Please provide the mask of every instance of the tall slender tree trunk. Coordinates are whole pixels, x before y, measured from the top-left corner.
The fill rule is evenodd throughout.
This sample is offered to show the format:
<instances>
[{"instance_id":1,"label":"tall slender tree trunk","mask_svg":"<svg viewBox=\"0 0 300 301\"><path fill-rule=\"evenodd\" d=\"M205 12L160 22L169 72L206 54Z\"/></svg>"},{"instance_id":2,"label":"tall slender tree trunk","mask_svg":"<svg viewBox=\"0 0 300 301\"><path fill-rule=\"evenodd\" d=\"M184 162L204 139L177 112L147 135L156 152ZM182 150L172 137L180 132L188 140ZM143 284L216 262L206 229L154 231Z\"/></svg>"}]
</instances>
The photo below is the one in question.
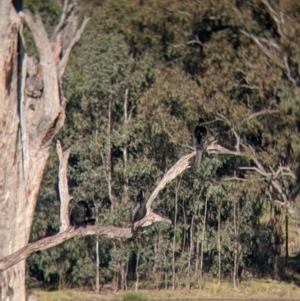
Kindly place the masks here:
<instances>
[{"instance_id":1,"label":"tall slender tree trunk","mask_svg":"<svg viewBox=\"0 0 300 301\"><path fill-rule=\"evenodd\" d=\"M158 290L159 288L159 284L160 276L157 270L157 247L159 243L159 241L156 241L160 239L158 238L157 240L155 238L154 245L154 257L153 274L155 279L156 289Z\"/></svg>"},{"instance_id":2,"label":"tall slender tree trunk","mask_svg":"<svg viewBox=\"0 0 300 301\"><path fill-rule=\"evenodd\" d=\"M288 209L286 206L285 211L285 266L287 266L289 254L289 248L288 244L289 240L288 231L289 230L288 223Z\"/></svg>"},{"instance_id":3,"label":"tall slender tree trunk","mask_svg":"<svg viewBox=\"0 0 300 301\"><path fill-rule=\"evenodd\" d=\"M194 248L193 239L193 235L194 219L195 215L193 214L191 222L190 231L190 242L188 256L188 269L187 282L187 286L188 290L190 289L190 285L191 281L190 276L191 278L191 264L192 256Z\"/></svg>"},{"instance_id":4,"label":"tall slender tree trunk","mask_svg":"<svg viewBox=\"0 0 300 301\"><path fill-rule=\"evenodd\" d=\"M182 250L185 251L186 249L186 232L188 231L184 230L187 228L187 223L185 209L185 205L184 200L182 205L183 219L183 224L184 222L183 227L184 231L183 232Z\"/></svg>"},{"instance_id":5,"label":"tall slender tree trunk","mask_svg":"<svg viewBox=\"0 0 300 301\"><path fill-rule=\"evenodd\" d=\"M206 226L207 208L207 199L205 199L204 217L203 218L203 225L201 239L201 246L200 261L199 282L203 282L203 262L204 246L205 236ZM202 286L202 284L200 283L199 284L200 289Z\"/></svg>"},{"instance_id":6,"label":"tall slender tree trunk","mask_svg":"<svg viewBox=\"0 0 300 301\"><path fill-rule=\"evenodd\" d=\"M96 252L96 283L95 287L97 288L95 290L98 294L100 291L100 260L99 243L99 237L97 234L96 239L96 246L95 244ZM98 224L98 223L99 215L98 217L99 211L98 203L94 202L96 210L96 224Z\"/></svg>"},{"instance_id":7,"label":"tall slender tree trunk","mask_svg":"<svg viewBox=\"0 0 300 301\"><path fill-rule=\"evenodd\" d=\"M108 193L111 204L111 209L113 212L114 208L114 199L112 189L112 152L111 135L112 119L111 115L112 107L112 101L110 97L108 105L108 116L107 131L106 160L106 175L108 187Z\"/></svg>"},{"instance_id":8,"label":"tall slender tree trunk","mask_svg":"<svg viewBox=\"0 0 300 301\"><path fill-rule=\"evenodd\" d=\"M218 252L219 258L218 271L218 275L219 285L221 282L222 275L221 262L221 236L220 232L221 228L221 204L219 204L218 209Z\"/></svg>"},{"instance_id":9,"label":"tall slender tree trunk","mask_svg":"<svg viewBox=\"0 0 300 301\"><path fill-rule=\"evenodd\" d=\"M194 275L197 280L199 280L199 271L200 255L200 230L201 229L197 228L196 240L195 255L196 260L195 261L195 268Z\"/></svg>"},{"instance_id":10,"label":"tall slender tree trunk","mask_svg":"<svg viewBox=\"0 0 300 301\"><path fill-rule=\"evenodd\" d=\"M95 286L95 290L98 294L100 291L100 261L99 242L99 237L97 234L96 238L96 242L95 246L96 250L96 273ZM98 117L96 117L95 126L95 140L96 144L98 144L99 128L99 122ZM96 224L98 224L99 218L99 205L98 201L93 200L95 201L93 202L96 209Z\"/></svg>"},{"instance_id":11,"label":"tall slender tree trunk","mask_svg":"<svg viewBox=\"0 0 300 301\"><path fill-rule=\"evenodd\" d=\"M95 290L98 294L100 291L100 261L99 244L99 237L97 234L96 239L96 247L95 245L96 249L96 281Z\"/></svg>"},{"instance_id":12,"label":"tall slender tree trunk","mask_svg":"<svg viewBox=\"0 0 300 301\"><path fill-rule=\"evenodd\" d=\"M238 240L237 220L236 203L234 200L233 212L234 220L234 265L233 280L234 288L237 289L238 289L238 243L237 238Z\"/></svg>"},{"instance_id":13,"label":"tall slender tree trunk","mask_svg":"<svg viewBox=\"0 0 300 301\"><path fill-rule=\"evenodd\" d=\"M112 286L113 292L117 293L119 286L119 262L117 262L116 265L118 265L118 271L116 267L114 269L113 273ZM113 243L113 250L116 251L117 249L117 245L115 241Z\"/></svg>"},{"instance_id":14,"label":"tall slender tree trunk","mask_svg":"<svg viewBox=\"0 0 300 301\"><path fill-rule=\"evenodd\" d=\"M174 221L174 233L173 237L172 254L172 289L175 290L175 253L176 243L177 225L177 221L178 203L178 192L180 185L181 179L180 182L179 182L175 192L175 204Z\"/></svg>"},{"instance_id":15,"label":"tall slender tree trunk","mask_svg":"<svg viewBox=\"0 0 300 301\"><path fill-rule=\"evenodd\" d=\"M124 170L124 176L125 180L124 187L124 195L123 200L124 198L125 203L128 202L129 197L128 194L129 186L128 167L128 149L127 142L126 142L123 148L123 152ZM127 138L128 133L127 132L127 126L129 118L128 115L128 104L129 90L127 87L125 91L124 102L124 134Z\"/></svg>"},{"instance_id":16,"label":"tall slender tree trunk","mask_svg":"<svg viewBox=\"0 0 300 301\"><path fill-rule=\"evenodd\" d=\"M166 268L164 272L165 280L165 288L167 291L168 287L168 273L167 268ZM164 256L165 266L167 267L167 260L166 251L164 248Z\"/></svg>"}]
</instances>

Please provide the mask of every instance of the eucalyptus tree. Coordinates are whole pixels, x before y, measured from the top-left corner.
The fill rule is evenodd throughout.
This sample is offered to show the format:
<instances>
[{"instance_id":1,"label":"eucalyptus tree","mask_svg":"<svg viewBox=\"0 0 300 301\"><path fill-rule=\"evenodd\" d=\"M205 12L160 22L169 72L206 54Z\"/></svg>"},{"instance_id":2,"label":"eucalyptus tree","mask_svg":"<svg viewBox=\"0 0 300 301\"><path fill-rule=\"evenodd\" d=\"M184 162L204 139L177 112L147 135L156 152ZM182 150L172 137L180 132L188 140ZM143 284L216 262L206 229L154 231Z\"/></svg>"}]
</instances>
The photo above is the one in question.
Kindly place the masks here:
<instances>
[{"instance_id":1,"label":"eucalyptus tree","mask_svg":"<svg viewBox=\"0 0 300 301\"><path fill-rule=\"evenodd\" d=\"M1 211L3 215L1 219L1 240L0 257L3 258L27 245L29 238L36 203L40 185L52 142L53 138L64 122L66 100L61 89L61 81L73 46L80 38L88 19L84 19L78 32L76 26L71 33L70 28L66 23L72 19L76 19L71 7L65 2L62 15L59 23L50 36L48 36L40 17L28 11L22 11L22 5L16 10L11 1L4 0L0 2L1 20L1 80L0 89L1 97L0 112L1 136L0 141L2 152L0 163L1 175ZM1 273L1 300L25 300L25 261L21 259L19 263ZM24 21L29 28L34 39L39 59L26 56L23 34L23 27ZM62 44L62 36L69 33L69 38L64 38Z\"/></svg>"}]
</instances>

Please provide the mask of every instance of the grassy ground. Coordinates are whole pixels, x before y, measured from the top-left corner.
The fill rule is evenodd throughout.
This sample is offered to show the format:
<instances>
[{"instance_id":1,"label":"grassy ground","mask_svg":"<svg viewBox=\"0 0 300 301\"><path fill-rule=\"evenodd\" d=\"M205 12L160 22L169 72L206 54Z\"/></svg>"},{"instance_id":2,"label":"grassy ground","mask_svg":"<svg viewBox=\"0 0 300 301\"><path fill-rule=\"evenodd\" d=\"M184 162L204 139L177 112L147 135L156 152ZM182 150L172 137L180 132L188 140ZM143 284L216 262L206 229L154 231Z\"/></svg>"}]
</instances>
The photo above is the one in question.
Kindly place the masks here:
<instances>
[{"instance_id":1,"label":"grassy ground","mask_svg":"<svg viewBox=\"0 0 300 301\"><path fill-rule=\"evenodd\" d=\"M202 290L195 289L189 290L167 290L151 291L141 290L137 292L133 291L121 292L114 294L110 292L104 292L97 294L92 292L75 290L65 290L48 292L44 291L33 291L32 293L37 297L39 301L110 301L133 301L156 300L171 300L214 299L253 299L288 300L300 300L300 288L294 284L267 280L262 280L260 281L243 281L240 285L239 290L234 290L233 285L230 283L224 282L220 284L214 283L209 283L205 284Z\"/></svg>"}]
</instances>

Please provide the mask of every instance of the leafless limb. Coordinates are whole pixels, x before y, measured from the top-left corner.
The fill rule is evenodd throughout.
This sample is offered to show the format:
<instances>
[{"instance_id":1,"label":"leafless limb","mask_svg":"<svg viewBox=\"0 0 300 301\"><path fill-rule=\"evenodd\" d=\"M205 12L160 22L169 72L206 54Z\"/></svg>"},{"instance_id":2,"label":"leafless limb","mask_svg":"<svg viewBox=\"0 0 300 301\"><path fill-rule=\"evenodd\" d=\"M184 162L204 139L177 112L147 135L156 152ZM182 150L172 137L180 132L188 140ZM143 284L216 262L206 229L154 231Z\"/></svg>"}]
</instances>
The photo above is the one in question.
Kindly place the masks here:
<instances>
[{"instance_id":1,"label":"leafless limb","mask_svg":"<svg viewBox=\"0 0 300 301\"><path fill-rule=\"evenodd\" d=\"M0 261L0 271L5 270L21 261L25 259L35 252L45 250L51 248L60 244L72 238L77 237L81 237L89 235L94 235L111 237L119 237L128 238L132 237L131 228L121 228L110 226L89 226L85 227L78 227L80 228L70 227L64 231L52 236L44 238L32 243L30 243L18 251L6 257Z\"/></svg>"},{"instance_id":2,"label":"leafless limb","mask_svg":"<svg viewBox=\"0 0 300 301\"><path fill-rule=\"evenodd\" d=\"M285 203L276 199L277 200L273 200L273 202L280 204L282 206L286 205L285 204Z\"/></svg>"},{"instance_id":3,"label":"leafless limb","mask_svg":"<svg viewBox=\"0 0 300 301\"><path fill-rule=\"evenodd\" d=\"M201 46L203 46L204 45L202 41L201 42L199 38L196 34L195 37L195 38L196 39L192 40L186 42L187 45L192 44L197 44Z\"/></svg>"},{"instance_id":4,"label":"leafless limb","mask_svg":"<svg viewBox=\"0 0 300 301\"><path fill-rule=\"evenodd\" d=\"M297 179L297 178L294 172L291 171L290 167L282 166L280 166L275 173L272 169L272 171L274 175L274 179L278 178L280 176L278 175L289 176L295 180Z\"/></svg>"},{"instance_id":5,"label":"leafless limb","mask_svg":"<svg viewBox=\"0 0 300 301\"><path fill-rule=\"evenodd\" d=\"M267 172L265 168L262 164L257 157L255 152L253 148L249 145L248 146L248 147L251 151L253 155L251 159L252 159L256 166L257 167L240 167L239 169L249 170L253 170L257 172L263 176L277 191L281 196L283 200L283 204L288 205L286 206L290 207L290 202L286 193L285 189L279 179L279 175L285 175L289 176L295 180L296 179L296 175L291 171L289 167L285 167L281 166L278 168L276 172L270 168L272 172Z\"/></svg>"},{"instance_id":6,"label":"leafless limb","mask_svg":"<svg viewBox=\"0 0 300 301\"><path fill-rule=\"evenodd\" d=\"M226 177L225 176L224 181L240 181L245 182L249 181L246 179L234 176L235 177Z\"/></svg>"},{"instance_id":7,"label":"leafless limb","mask_svg":"<svg viewBox=\"0 0 300 301\"><path fill-rule=\"evenodd\" d=\"M134 227L133 228L135 232L138 229L143 227L143 225L154 224L152 223L159 222L163 222L168 224L172 224L171 220L167 218L165 218L157 214L151 210L150 211L143 219L142 219L134 223Z\"/></svg>"},{"instance_id":8,"label":"leafless limb","mask_svg":"<svg viewBox=\"0 0 300 301\"><path fill-rule=\"evenodd\" d=\"M170 138L172 143L177 143L177 142L173 136L170 132L166 127L165 121L164 118L161 118L162 123L163 127L163 128L165 132L169 137Z\"/></svg>"},{"instance_id":9,"label":"leafless limb","mask_svg":"<svg viewBox=\"0 0 300 301\"><path fill-rule=\"evenodd\" d=\"M234 127L228 119L223 115L219 113L217 113L217 115L220 119L220 120L224 121L231 127L231 131L232 131L236 139L236 143L235 148L238 154L239 152L240 154L240 137L236 131Z\"/></svg>"},{"instance_id":10,"label":"leafless limb","mask_svg":"<svg viewBox=\"0 0 300 301\"><path fill-rule=\"evenodd\" d=\"M196 151L193 151L193 152L180 158L165 174L164 176L150 196L147 202L147 213L148 215L151 211L151 206L154 200L162 189L166 186L167 183L174 179L179 175L185 170L190 167L189 162L190 159L196 155ZM243 153L236 151L232 151L221 146L214 141L214 142L209 145L208 146L206 150L208 153L215 154L228 154L232 155L239 156L243 155Z\"/></svg>"},{"instance_id":11,"label":"leafless limb","mask_svg":"<svg viewBox=\"0 0 300 301\"><path fill-rule=\"evenodd\" d=\"M226 148L216 143L216 141L215 141L209 145L206 149L207 152L211 154L225 154L237 156L241 156L246 155L242 152L238 151L233 151Z\"/></svg>"},{"instance_id":12,"label":"leafless limb","mask_svg":"<svg viewBox=\"0 0 300 301\"><path fill-rule=\"evenodd\" d=\"M280 15L275 12L275 11L270 4L268 0L261 0L261 2L265 5L268 10L269 13L271 17L274 21L277 27L278 33L279 33L281 37L282 35L283 37L284 33L283 21Z\"/></svg>"},{"instance_id":13,"label":"leafless limb","mask_svg":"<svg viewBox=\"0 0 300 301\"><path fill-rule=\"evenodd\" d=\"M176 13L180 14L185 15L191 18L192 17L194 16L190 13L189 12L178 9L179 10L172 10L168 8L165 7L164 10L169 13Z\"/></svg>"},{"instance_id":14,"label":"leafless limb","mask_svg":"<svg viewBox=\"0 0 300 301\"><path fill-rule=\"evenodd\" d=\"M241 34L242 33L248 37L250 37L260 49L264 52L267 57L272 60L272 62L276 64L279 67L284 70L286 69L284 63L282 62L282 58L270 51L270 49L264 46L260 38L257 36L253 34L247 32L243 30L241 30ZM277 48L281 49L279 45L278 46L273 48Z\"/></svg>"},{"instance_id":15,"label":"leafless limb","mask_svg":"<svg viewBox=\"0 0 300 301\"><path fill-rule=\"evenodd\" d=\"M70 0L65 0L64 2L63 11L61 15L60 20L54 31L53 36L57 36L58 32L61 31L61 30L65 24L66 20L71 12L72 12L73 8L75 4L73 0L70 4L69 1Z\"/></svg>"},{"instance_id":16,"label":"leafless limb","mask_svg":"<svg viewBox=\"0 0 300 301\"><path fill-rule=\"evenodd\" d=\"M256 167L239 167L240 170L252 170L257 172L262 175L262 176L267 177L272 174L268 173L265 173L267 172L263 171Z\"/></svg>"},{"instance_id":17,"label":"leafless limb","mask_svg":"<svg viewBox=\"0 0 300 301\"><path fill-rule=\"evenodd\" d=\"M193 151L193 152L189 154L184 156L177 161L166 173L155 189L150 196L147 202L147 215L150 214L151 210L151 206L154 200L162 189L164 188L167 183L174 179L185 170L190 167L189 164L189 159L196 155L196 151Z\"/></svg>"},{"instance_id":18,"label":"leafless limb","mask_svg":"<svg viewBox=\"0 0 300 301\"><path fill-rule=\"evenodd\" d=\"M58 65L58 75L61 80L68 62L71 51L74 46L80 39L82 35L87 24L91 18L85 16L83 21L80 27L75 35L72 39L66 50L64 52L63 56Z\"/></svg>"},{"instance_id":19,"label":"leafless limb","mask_svg":"<svg viewBox=\"0 0 300 301\"><path fill-rule=\"evenodd\" d=\"M35 18L29 10L24 10L22 14L32 34L38 51L40 56L40 64L42 69L44 86L44 90L45 106L44 111L45 119L49 118L49 115L60 110L60 104L56 99L59 94L59 88L57 80L57 71L52 52L49 40L41 19L39 15L36 15Z\"/></svg>"},{"instance_id":20,"label":"leafless limb","mask_svg":"<svg viewBox=\"0 0 300 301\"><path fill-rule=\"evenodd\" d=\"M296 80L292 77L290 69L288 62L288 58L286 54L285 53L283 60L284 58L285 70L286 70L286 74L288 78L296 88L297 85Z\"/></svg>"},{"instance_id":21,"label":"leafless limb","mask_svg":"<svg viewBox=\"0 0 300 301\"><path fill-rule=\"evenodd\" d=\"M285 54L281 45L272 40L268 40L264 38L261 38L251 33L241 30L241 34L242 33L253 40L254 42L264 53L273 63L283 70L290 82L296 87L297 85L296 80L292 77L290 67L288 62L288 58L287 54ZM263 3L270 3L266 0L262 0ZM266 43L267 47L263 45Z\"/></svg>"},{"instance_id":22,"label":"leafless limb","mask_svg":"<svg viewBox=\"0 0 300 301\"><path fill-rule=\"evenodd\" d=\"M61 220L60 232L66 231L70 224L69 221L69 217L68 208L69 202L72 198L69 193L67 175L67 171L68 159L70 154L70 150L62 151L62 148L59 140L58 139L56 146L59 159L59 172L58 177L59 181L58 186L59 186L60 204L60 222Z\"/></svg>"},{"instance_id":23,"label":"leafless limb","mask_svg":"<svg viewBox=\"0 0 300 301\"><path fill-rule=\"evenodd\" d=\"M186 15L186 16L190 17L194 16L192 14L186 11L180 10L175 11L180 14Z\"/></svg>"},{"instance_id":24,"label":"leafless limb","mask_svg":"<svg viewBox=\"0 0 300 301\"><path fill-rule=\"evenodd\" d=\"M260 87L256 85L242 84L241 83L240 87L245 88L252 90L259 90L260 88Z\"/></svg>"},{"instance_id":25,"label":"leafless limb","mask_svg":"<svg viewBox=\"0 0 300 301\"><path fill-rule=\"evenodd\" d=\"M246 119L249 120L250 120L254 118L259 116L271 114L275 114L280 113L280 111L276 109L275 110L265 109L267 110L262 110L258 112L252 114Z\"/></svg>"}]
</instances>

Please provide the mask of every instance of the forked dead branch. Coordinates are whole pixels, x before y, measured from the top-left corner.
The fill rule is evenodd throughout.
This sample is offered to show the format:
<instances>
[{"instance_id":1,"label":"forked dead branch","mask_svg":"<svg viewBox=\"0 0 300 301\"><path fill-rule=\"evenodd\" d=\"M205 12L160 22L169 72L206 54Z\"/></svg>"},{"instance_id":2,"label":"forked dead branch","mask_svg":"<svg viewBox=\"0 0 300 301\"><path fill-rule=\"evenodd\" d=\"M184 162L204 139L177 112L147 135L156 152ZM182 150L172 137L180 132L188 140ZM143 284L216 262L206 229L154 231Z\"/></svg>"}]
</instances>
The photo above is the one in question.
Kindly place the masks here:
<instances>
[{"instance_id":1,"label":"forked dead branch","mask_svg":"<svg viewBox=\"0 0 300 301\"><path fill-rule=\"evenodd\" d=\"M132 237L132 231L131 227L125 228L110 226L91 226L76 228L70 226L68 210L69 202L72 198L69 194L67 176L67 168L68 160L70 153L69 149L63 152L59 141L58 140L56 146L59 159L59 194L61 203L60 208L60 218L61 224L60 231L55 235L38 240L25 246L21 249L5 258L0 261L0 270L4 270L27 258L36 251L43 250L56 246L74 237L81 237L89 235L107 236L111 238L115 237L124 238L128 238ZM179 159L166 173L150 196L147 202L147 214L142 220L138 221L134 224L134 229L138 229L142 225L147 222L163 222L171 224L171 220L161 216L152 211L151 206L153 202L160 192L166 185L166 184L174 179L188 168L190 167L190 159L196 155L195 150ZM207 153L213 153L239 155L238 153L227 149L214 142L207 147Z\"/></svg>"}]
</instances>

